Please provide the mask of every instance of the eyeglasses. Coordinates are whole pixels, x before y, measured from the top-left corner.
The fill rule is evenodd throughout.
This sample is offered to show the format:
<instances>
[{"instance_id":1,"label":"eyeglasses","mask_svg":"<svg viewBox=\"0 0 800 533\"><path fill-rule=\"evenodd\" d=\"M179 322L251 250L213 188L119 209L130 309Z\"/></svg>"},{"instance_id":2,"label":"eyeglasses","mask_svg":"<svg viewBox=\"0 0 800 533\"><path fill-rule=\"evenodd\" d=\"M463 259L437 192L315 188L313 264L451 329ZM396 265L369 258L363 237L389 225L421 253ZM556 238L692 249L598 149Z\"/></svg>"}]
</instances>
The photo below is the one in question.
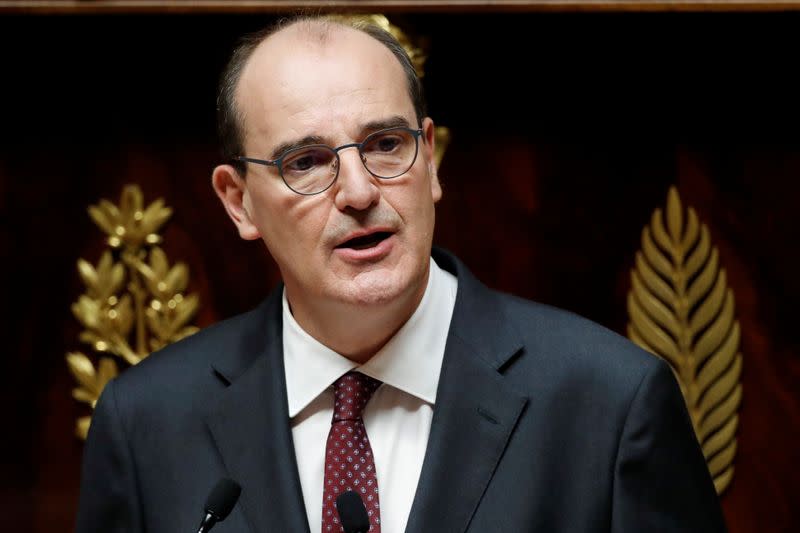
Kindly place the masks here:
<instances>
[{"instance_id":1,"label":"eyeglasses","mask_svg":"<svg viewBox=\"0 0 800 533\"><path fill-rule=\"evenodd\" d=\"M396 127L375 132L366 137L362 142L345 144L335 148L324 145L308 145L288 150L275 160L263 160L240 156L233 158L238 161L277 167L284 182L293 191L302 195L312 195L321 193L330 188L338 176L340 165L339 152L347 148L357 148L362 162L367 171L376 178L387 179L395 178L407 172L414 165L418 152L419 137L424 133L422 129L415 130L403 127Z\"/></svg>"}]
</instances>

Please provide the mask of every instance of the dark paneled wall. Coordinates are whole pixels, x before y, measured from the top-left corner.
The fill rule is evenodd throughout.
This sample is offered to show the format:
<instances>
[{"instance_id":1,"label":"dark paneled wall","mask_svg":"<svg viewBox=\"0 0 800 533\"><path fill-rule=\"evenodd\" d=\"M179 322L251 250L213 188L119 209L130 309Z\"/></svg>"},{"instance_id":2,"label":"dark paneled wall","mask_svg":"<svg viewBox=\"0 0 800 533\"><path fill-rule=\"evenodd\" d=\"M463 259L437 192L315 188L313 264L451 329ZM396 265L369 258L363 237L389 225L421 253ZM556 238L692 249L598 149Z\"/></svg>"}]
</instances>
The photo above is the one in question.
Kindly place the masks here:
<instances>
[{"instance_id":1,"label":"dark paneled wall","mask_svg":"<svg viewBox=\"0 0 800 533\"><path fill-rule=\"evenodd\" d=\"M402 15L394 19L432 38L426 80L432 117L452 129L453 143L439 171L446 191L438 211L436 242L455 251L488 285L576 311L622 333L626 324L625 295L641 229L673 183L709 226L737 298L737 313L743 329L744 383L736 477L722 500L731 532L791 531L799 501L800 348L795 331L800 290L800 216L796 207L800 191L800 84L794 79L800 18L792 14L576 14ZM71 529L76 502L81 444L72 436L74 419L85 411L69 397L73 383L62 356L76 348L78 328L68 309L82 290L74 265L78 256L96 261L102 246L100 235L86 216L85 207L103 197L117 199L123 183L141 183L148 200L163 196L175 210L164 244L171 260L187 260L204 305L200 318L202 326L254 306L279 279L261 244L240 242L210 189L209 176L217 158L214 130L215 80L236 35L262 26L267 16L177 16L0 17L0 241L4 281L1 361L0 518L4 531L52 532Z\"/></svg>"}]
</instances>

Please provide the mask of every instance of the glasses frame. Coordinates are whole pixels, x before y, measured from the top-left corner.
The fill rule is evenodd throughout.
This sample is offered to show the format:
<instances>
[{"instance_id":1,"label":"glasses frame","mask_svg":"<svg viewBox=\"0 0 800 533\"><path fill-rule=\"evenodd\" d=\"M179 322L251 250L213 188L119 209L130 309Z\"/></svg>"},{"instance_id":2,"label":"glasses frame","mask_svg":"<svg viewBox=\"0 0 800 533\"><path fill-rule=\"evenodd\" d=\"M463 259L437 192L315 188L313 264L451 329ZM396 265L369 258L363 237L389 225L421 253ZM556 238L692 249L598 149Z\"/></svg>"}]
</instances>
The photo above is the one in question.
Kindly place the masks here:
<instances>
[{"instance_id":1,"label":"glasses frame","mask_svg":"<svg viewBox=\"0 0 800 533\"><path fill-rule=\"evenodd\" d=\"M419 140L423 133L423 128L415 129L404 127L393 127L374 132L367 136L361 143L348 143L334 148L324 144L312 144L289 149L274 160L266 160L241 156L232 158L237 161L277 167L282 180L287 187L297 194L308 196L320 194L326 191L335 183L338 178L340 167L339 151L349 148L358 148L360 159L366 170L374 177L380 179L392 179L407 173L415 163L419 152ZM320 191L309 193L297 191L288 183L283 173L283 161L289 155L299 150L304 150L310 148L325 148L332 151L336 157L335 162L336 172L331 182ZM381 176L374 173L367 167L366 158L363 152L364 145L376 136L385 134L394 131L403 131L411 134L415 142L415 149L414 156L407 169L393 176Z\"/></svg>"}]
</instances>

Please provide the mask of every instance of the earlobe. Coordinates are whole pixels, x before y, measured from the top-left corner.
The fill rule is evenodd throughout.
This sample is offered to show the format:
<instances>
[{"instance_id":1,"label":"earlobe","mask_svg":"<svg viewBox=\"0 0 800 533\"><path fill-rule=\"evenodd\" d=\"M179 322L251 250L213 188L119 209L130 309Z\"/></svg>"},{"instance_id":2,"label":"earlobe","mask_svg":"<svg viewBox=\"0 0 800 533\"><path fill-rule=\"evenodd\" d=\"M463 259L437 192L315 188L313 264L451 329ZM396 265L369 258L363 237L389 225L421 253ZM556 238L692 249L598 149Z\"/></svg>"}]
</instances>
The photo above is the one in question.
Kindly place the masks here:
<instances>
[{"instance_id":1,"label":"earlobe","mask_svg":"<svg viewBox=\"0 0 800 533\"><path fill-rule=\"evenodd\" d=\"M226 164L217 166L212 173L212 185L217 195L229 216L236 226L241 238L247 240L254 240L260 238L260 233L252 220L247 208L247 193L246 183L235 168Z\"/></svg>"},{"instance_id":2,"label":"earlobe","mask_svg":"<svg viewBox=\"0 0 800 533\"><path fill-rule=\"evenodd\" d=\"M431 188L431 193L434 203L438 202L442 196L442 191L435 163L435 128L432 119L426 117L423 121L423 134L425 138L424 148Z\"/></svg>"},{"instance_id":3,"label":"earlobe","mask_svg":"<svg viewBox=\"0 0 800 533\"><path fill-rule=\"evenodd\" d=\"M442 189L435 168L431 163L430 169L431 191L432 198L435 204L441 199L442 195Z\"/></svg>"}]
</instances>

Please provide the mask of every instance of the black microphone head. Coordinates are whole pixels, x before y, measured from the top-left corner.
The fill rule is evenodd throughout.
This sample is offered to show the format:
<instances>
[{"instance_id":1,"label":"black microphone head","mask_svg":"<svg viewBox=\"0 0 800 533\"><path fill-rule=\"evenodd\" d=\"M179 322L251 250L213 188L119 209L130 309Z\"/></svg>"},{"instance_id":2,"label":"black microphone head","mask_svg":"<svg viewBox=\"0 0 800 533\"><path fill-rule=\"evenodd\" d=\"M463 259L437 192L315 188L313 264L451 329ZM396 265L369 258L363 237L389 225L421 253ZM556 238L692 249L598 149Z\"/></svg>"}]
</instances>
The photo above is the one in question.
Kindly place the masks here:
<instances>
[{"instance_id":1,"label":"black microphone head","mask_svg":"<svg viewBox=\"0 0 800 533\"><path fill-rule=\"evenodd\" d=\"M217 483L209 495L205 507L206 512L213 515L219 521L224 520L229 514L239 498L241 491L240 485L236 482L228 478L222 478Z\"/></svg>"},{"instance_id":2,"label":"black microphone head","mask_svg":"<svg viewBox=\"0 0 800 533\"><path fill-rule=\"evenodd\" d=\"M337 497L336 502L336 506L342 526L343 526L345 533L366 533L370 526L369 517L363 502L358 493L348 490Z\"/></svg>"}]
</instances>

